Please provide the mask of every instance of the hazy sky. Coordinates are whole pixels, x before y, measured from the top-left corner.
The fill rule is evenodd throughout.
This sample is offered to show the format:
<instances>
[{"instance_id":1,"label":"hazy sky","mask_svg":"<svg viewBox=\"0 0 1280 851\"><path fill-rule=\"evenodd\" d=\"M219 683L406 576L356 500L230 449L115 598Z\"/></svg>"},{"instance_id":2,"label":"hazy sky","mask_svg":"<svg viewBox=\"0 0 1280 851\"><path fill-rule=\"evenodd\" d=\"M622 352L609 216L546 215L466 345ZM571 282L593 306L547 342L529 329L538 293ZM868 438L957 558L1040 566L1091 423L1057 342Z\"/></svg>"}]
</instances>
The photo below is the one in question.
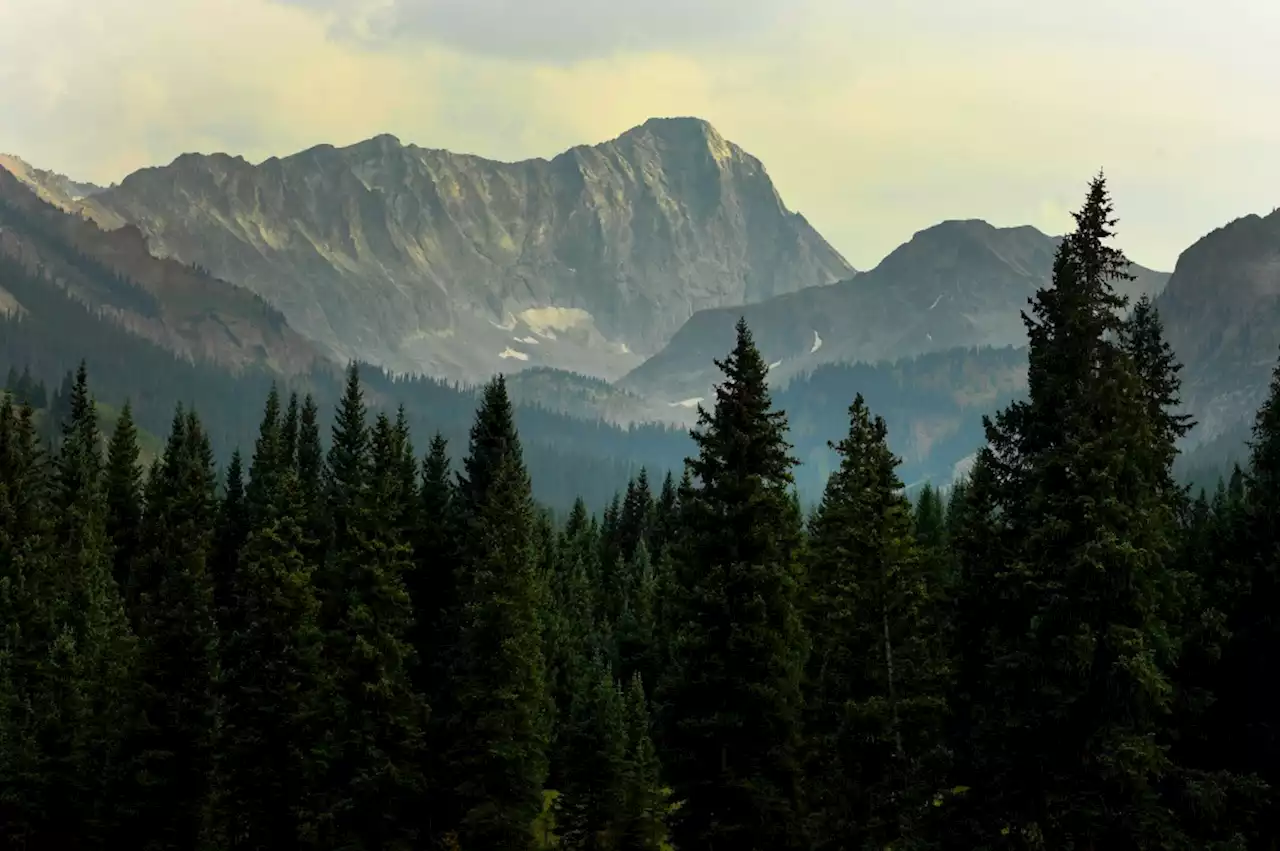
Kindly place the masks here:
<instances>
[{"instance_id":1,"label":"hazy sky","mask_svg":"<svg viewBox=\"0 0 1280 851\"><path fill-rule=\"evenodd\" d=\"M576 143L603 141L654 115L701 115L765 163L788 206L801 212L858 268L868 268L915 231L947 218L978 218L1063 232L1091 174L1105 166L1121 218L1119 243L1139 263L1171 269L1180 250L1231 218L1280 206L1280 4L1266 0L626 0L0 0L0 149L79 178L108 183L143 165L166 163L182 152L223 150L257 160L326 142L343 145L387 131L408 142L507 159L552 155Z\"/></svg>"}]
</instances>

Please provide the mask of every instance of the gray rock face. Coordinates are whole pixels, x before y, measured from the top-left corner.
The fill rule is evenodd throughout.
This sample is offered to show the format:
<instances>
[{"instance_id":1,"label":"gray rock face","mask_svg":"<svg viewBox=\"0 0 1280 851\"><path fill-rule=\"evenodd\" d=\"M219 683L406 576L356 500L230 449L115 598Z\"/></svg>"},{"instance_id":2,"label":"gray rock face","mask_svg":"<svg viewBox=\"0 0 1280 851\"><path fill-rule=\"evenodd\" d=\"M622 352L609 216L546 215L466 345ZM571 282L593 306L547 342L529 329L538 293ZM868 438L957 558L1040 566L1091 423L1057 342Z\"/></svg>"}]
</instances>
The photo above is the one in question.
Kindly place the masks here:
<instances>
[{"instance_id":1,"label":"gray rock face","mask_svg":"<svg viewBox=\"0 0 1280 851\"><path fill-rule=\"evenodd\" d=\"M1054 254L1061 238L1049 236L1032 227L997 228L980 220L948 221L917 233L872 270L833 285L811 288L740 308L710 309L694 315L663 350L621 380L621 388L677 403L708 395L718 375L710 360L732 347L735 324L740 315L746 319L777 384L825 363L885 361L961 347L1026 345L1026 335L1021 313L1037 289L1050 284ZM1169 275L1135 266L1130 269L1138 278L1118 288L1130 297L1160 292Z\"/></svg>"},{"instance_id":2,"label":"gray rock face","mask_svg":"<svg viewBox=\"0 0 1280 851\"><path fill-rule=\"evenodd\" d=\"M615 379L656 351L697 310L759 301L850 276L851 267L800 215L787 210L760 162L723 138L704 120L653 119L606 144L572 149L552 159L505 163L402 144L392 136L380 136L347 148L321 147L255 165L227 154L181 156L169 166L140 170L118 185L77 202L80 210L108 228L132 222L147 236L152 251L194 263L260 294L283 312L290 324L342 359L356 357L396 369L473 381L531 366L555 367Z\"/></svg>"},{"instance_id":3,"label":"gray rock face","mask_svg":"<svg viewBox=\"0 0 1280 851\"><path fill-rule=\"evenodd\" d=\"M1211 440L1252 419L1266 395L1280 342L1280 210L1263 217L1252 215L1235 220L1203 237L1180 255L1173 274L1156 303L1169 343L1184 366L1182 401L1199 423L1188 438L1191 445Z\"/></svg>"}]
</instances>

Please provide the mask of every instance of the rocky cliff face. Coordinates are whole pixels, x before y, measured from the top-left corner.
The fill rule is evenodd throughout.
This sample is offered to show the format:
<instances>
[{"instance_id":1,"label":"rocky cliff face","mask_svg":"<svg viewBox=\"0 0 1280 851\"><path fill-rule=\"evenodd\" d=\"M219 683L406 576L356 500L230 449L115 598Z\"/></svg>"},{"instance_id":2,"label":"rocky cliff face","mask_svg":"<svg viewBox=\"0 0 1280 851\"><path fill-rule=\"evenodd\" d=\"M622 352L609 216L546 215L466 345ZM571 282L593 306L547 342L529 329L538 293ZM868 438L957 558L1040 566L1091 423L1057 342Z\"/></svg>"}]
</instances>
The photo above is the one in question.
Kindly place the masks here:
<instances>
[{"instance_id":1,"label":"rocky cliff face","mask_svg":"<svg viewBox=\"0 0 1280 851\"><path fill-rule=\"evenodd\" d=\"M291 325L342 358L360 358L392 368L474 381L496 372L544 365L614 379L658 350L689 317L701 309L753 302L848 277L853 271L801 216L786 209L761 163L699 119L654 119L602 145L575 148L549 160L504 163L403 144L389 135L340 149L325 145L255 165L228 155L182 155L169 166L140 170L118 185L75 202L73 206L106 227L135 224L154 253L192 263L257 292L281 310Z\"/></svg>"},{"instance_id":2,"label":"rocky cliff face","mask_svg":"<svg viewBox=\"0 0 1280 851\"><path fill-rule=\"evenodd\" d=\"M0 261L68 294L102 317L187 359L216 363L232 369L261 366L283 375L301 374L329 364L317 347L288 326L281 315L253 293L171 259L157 259L150 254L142 234L131 225L107 232L85 219L63 212L45 201L5 167L0 167ZM5 286L5 271L0 268L0 313L24 313L27 308Z\"/></svg>"},{"instance_id":3,"label":"rocky cliff face","mask_svg":"<svg viewBox=\"0 0 1280 851\"><path fill-rule=\"evenodd\" d=\"M870 271L834 285L807 289L741 308L720 308L696 313L660 353L626 376L619 385L633 392L668 399L673 405L707 395L718 376L709 359L732 347L733 327L740 315L745 317L777 383L826 363L882 362L960 347L1025 346L1026 336L1021 314L1036 290L1050 283L1054 256L1059 240L1030 227L998 228L979 220L946 222L917 233ZM1119 287L1128 296L1161 291L1169 275L1133 265L1136 280Z\"/></svg>"},{"instance_id":4,"label":"rocky cliff face","mask_svg":"<svg viewBox=\"0 0 1280 851\"><path fill-rule=\"evenodd\" d=\"M1280 347L1280 210L1265 217L1248 215L1208 234L1182 253L1166 288L1156 302L1169 342L1184 365L1182 400L1200 424L1191 434L1191 443L1208 441L1251 419L1265 396Z\"/></svg>"}]
</instances>

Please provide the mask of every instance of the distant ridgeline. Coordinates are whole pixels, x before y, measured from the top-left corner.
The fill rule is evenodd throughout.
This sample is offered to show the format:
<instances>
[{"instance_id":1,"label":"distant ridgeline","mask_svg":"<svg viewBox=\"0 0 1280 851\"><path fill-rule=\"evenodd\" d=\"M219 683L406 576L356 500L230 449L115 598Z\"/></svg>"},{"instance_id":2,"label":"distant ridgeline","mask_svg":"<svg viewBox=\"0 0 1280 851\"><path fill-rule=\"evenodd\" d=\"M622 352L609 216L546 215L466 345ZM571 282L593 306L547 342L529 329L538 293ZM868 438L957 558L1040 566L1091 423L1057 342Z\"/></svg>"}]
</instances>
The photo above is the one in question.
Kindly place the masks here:
<instances>
[{"instance_id":1,"label":"distant ridgeline","mask_svg":"<svg viewBox=\"0 0 1280 851\"><path fill-rule=\"evenodd\" d=\"M205 361L184 359L122 327L10 259L0 255L0 284L21 308L0 313L0 372L27 373L29 381L57 387L82 359L87 364L96 398L114 409L129 400L139 427L153 434L166 434L177 404L198 410L218 460L225 462L234 449L250 450L261 416L261 404L274 382L282 392L311 393L323 416L330 417L343 387L337 371L324 364L303 375L285 378L256 365L236 371ZM690 446L685 432L664 426L640 426L624 429L599 421L592 422L522 405L515 411L537 497L550 508L567 509L580 494L591 508L601 509L644 466L657 478L680 465ZM396 379L373 367L362 367L361 374L373 407L391 410L403 404L407 418L424 441L437 431L455 446L463 446L477 403L477 393L428 378Z\"/></svg>"}]
</instances>

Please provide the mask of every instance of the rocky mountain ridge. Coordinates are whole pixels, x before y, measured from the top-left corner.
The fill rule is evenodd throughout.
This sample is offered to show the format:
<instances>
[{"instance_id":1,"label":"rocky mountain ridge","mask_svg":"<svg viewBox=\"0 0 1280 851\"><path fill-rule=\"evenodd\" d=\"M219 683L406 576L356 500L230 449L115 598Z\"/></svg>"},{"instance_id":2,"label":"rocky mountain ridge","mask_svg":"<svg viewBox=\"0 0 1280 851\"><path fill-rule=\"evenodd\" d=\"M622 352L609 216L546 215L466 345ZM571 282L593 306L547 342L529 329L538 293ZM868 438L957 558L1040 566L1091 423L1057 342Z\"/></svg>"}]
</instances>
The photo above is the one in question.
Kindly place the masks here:
<instances>
[{"instance_id":1,"label":"rocky mountain ridge","mask_svg":"<svg viewBox=\"0 0 1280 851\"><path fill-rule=\"evenodd\" d=\"M672 404L694 404L699 397L708 397L717 376L710 358L732 345L734 324L744 316L777 384L828 363L876 363L958 348L1023 346L1026 340L1021 313L1037 289L1050 283L1054 255L1061 237L1049 236L1030 226L998 228L980 220L954 220L918 232L873 269L833 285L810 288L751 305L704 310L692 316L661 352L623 378L618 386L638 394L663 398ZM1130 270L1137 278L1119 289L1132 297L1161 292L1169 275L1134 265Z\"/></svg>"},{"instance_id":2,"label":"rocky mountain ridge","mask_svg":"<svg viewBox=\"0 0 1280 851\"><path fill-rule=\"evenodd\" d=\"M387 134L342 149L326 145L256 164L224 154L180 156L169 166L141 169L111 188L63 203L110 229L133 223L156 254L195 264L257 293L280 310L292 325L339 359L358 358L396 370L477 382L496 372L543 366L615 379L658 350L690 316L702 309L753 302L849 277L854 270L799 214L787 210L760 161L725 139L707 122L693 118L652 119L607 143L573 148L553 158L508 163L408 145Z\"/></svg>"},{"instance_id":3,"label":"rocky mountain ridge","mask_svg":"<svg viewBox=\"0 0 1280 851\"><path fill-rule=\"evenodd\" d=\"M1250 421L1264 397L1280 350L1280 209L1265 216L1243 216L1205 235L1180 255L1167 286L1155 302L1171 345L1185 367L1182 376L1184 406L1194 414L1199 424L1191 436L1193 442L1209 441Z\"/></svg>"},{"instance_id":4,"label":"rocky mountain ridge","mask_svg":"<svg viewBox=\"0 0 1280 851\"><path fill-rule=\"evenodd\" d=\"M328 362L318 348L289 327L280 314L251 292L171 259L158 259L150 254L143 235L131 225L107 232L87 220L64 212L46 201L6 168L0 168L0 262L11 265L0 266L0 312L23 314L28 308L6 285L6 269L14 269L63 292L106 319L187 359L211 362L232 369L264 367L282 375L302 374Z\"/></svg>"}]
</instances>

